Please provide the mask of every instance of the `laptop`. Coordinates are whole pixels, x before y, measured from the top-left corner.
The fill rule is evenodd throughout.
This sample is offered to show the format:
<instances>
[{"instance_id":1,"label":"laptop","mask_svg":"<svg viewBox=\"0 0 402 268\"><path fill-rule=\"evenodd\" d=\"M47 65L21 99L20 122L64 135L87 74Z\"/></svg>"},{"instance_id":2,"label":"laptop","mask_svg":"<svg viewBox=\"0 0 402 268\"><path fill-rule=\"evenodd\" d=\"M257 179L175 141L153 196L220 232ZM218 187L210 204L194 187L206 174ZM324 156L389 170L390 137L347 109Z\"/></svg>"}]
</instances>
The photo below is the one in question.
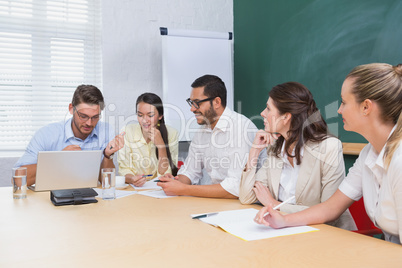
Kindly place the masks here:
<instances>
[{"instance_id":1,"label":"laptop","mask_svg":"<svg viewBox=\"0 0 402 268\"><path fill-rule=\"evenodd\" d=\"M97 184L100 172L100 168L102 157L102 150L94 150L92 151L42 151L38 153L38 157L35 186L33 190L36 191L42 191L66 189L87 188L97 187Z\"/></svg>"}]
</instances>

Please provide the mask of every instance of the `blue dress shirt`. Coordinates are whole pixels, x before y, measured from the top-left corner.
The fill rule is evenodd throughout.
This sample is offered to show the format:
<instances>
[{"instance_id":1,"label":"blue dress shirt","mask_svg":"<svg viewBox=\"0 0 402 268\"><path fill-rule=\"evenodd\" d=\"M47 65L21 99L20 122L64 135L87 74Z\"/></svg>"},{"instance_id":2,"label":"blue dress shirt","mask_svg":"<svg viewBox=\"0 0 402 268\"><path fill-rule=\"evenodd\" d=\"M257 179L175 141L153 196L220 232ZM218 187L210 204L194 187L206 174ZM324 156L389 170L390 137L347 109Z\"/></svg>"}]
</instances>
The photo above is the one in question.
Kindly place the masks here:
<instances>
[{"instance_id":1,"label":"blue dress shirt","mask_svg":"<svg viewBox=\"0 0 402 268\"><path fill-rule=\"evenodd\" d=\"M98 122L96 126L87 138L83 140L74 136L71 125L72 120L71 118L66 121L61 121L47 125L38 130L34 135L26 149L23 155L13 167L16 167L38 163L37 162L38 151L60 151L70 145L76 145L80 146L82 150L103 150L109 142L115 137L113 129L106 122Z\"/></svg>"}]
</instances>

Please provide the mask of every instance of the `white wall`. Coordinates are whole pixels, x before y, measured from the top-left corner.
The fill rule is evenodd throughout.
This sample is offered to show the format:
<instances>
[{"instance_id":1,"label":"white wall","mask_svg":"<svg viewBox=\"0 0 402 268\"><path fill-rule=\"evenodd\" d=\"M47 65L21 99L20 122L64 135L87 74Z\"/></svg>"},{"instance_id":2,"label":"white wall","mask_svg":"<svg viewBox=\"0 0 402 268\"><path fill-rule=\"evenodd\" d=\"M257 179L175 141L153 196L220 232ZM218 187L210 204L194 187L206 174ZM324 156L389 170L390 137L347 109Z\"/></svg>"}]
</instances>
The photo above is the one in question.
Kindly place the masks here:
<instances>
[{"instance_id":1,"label":"white wall","mask_svg":"<svg viewBox=\"0 0 402 268\"><path fill-rule=\"evenodd\" d=\"M103 88L106 104L106 114L111 124L111 116L121 116L116 121L116 127L121 128L130 118L135 120L135 102L137 97L144 92L153 92L162 97L162 64L160 27L224 32L233 31L233 0L102 0L103 20ZM190 95L190 84L186 95Z\"/></svg>"},{"instance_id":2,"label":"white wall","mask_svg":"<svg viewBox=\"0 0 402 268\"><path fill-rule=\"evenodd\" d=\"M102 88L106 102L106 119L111 123L116 122L115 126L120 129L130 118L135 119L135 109L134 105L137 97L144 92L154 92L162 97L161 41L159 27L166 27L170 28L228 32L233 30L233 0L102 0L102 16L103 28L102 32L103 84ZM10 186L11 167L19 158L0 158L0 186ZM188 94L190 94L190 84Z\"/></svg>"}]
</instances>

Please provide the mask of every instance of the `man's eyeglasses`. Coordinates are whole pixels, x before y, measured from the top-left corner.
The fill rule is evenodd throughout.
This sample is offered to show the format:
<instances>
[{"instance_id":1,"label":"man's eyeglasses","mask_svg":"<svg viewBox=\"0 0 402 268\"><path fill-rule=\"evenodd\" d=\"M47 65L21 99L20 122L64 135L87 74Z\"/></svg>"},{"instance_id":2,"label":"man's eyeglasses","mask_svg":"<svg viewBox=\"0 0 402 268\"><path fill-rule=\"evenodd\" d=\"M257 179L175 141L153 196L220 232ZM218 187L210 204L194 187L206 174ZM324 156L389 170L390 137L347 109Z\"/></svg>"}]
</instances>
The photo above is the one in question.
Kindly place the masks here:
<instances>
[{"instance_id":1,"label":"man's eyeglasses","mask_svg":"<svg viewBox=\"0 0 402 268\"><path fill-rule=\"evenodd\" d=\"M81 121L82 120L84 122L89 121L87 120L91 119L91 121L97 121L101 118L101 114L96 115L91 117L85 114L83 114L79 112L78 111L74 106L74 110L75 110L77 114Z\"/></svg>"},{"instance_id":2,"label":"man's eyeglasses","mask_svg":"<svg viewBox=\"0 0 402 268\"><path fill-rule=\"evenodd\" d=\"M203 102L212 100L216 98L217 97L209 97L211 98L207 98L202 100L194 100L194 101L189 98L186 100L190 107L193 106L197 109L201 106L198 105Z\"/></svg>"}]
</instances>

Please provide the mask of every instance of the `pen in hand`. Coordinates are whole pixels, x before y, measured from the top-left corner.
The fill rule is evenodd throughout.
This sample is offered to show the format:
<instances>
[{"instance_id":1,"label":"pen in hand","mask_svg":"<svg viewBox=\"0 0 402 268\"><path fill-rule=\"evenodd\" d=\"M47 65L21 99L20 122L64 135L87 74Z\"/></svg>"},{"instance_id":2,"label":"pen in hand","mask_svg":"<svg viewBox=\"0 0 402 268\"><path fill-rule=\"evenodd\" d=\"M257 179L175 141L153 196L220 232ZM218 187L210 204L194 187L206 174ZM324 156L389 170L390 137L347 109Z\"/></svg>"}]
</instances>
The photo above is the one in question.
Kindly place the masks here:
<instances>
[{"instance_id":1,"label":"pen in hand","mask_svg":"<svg viewBox=\"0 0 402 268\"><path fill-rule=\"evenodd\" d=\"M274 207L273 206L273 210L277 210L282 206L287 203L288 203L294 199L296 197L294 196L293 196L289 198L284 201L280 204ZM270 214L268 213L270 212L267 212L264 216L264 217Z\"/></svg>"},{"instance_id":2,"label":"pen in hand","mask_svg":"<svg viewBox=\"0 0 402 268\"><path fill-rule=\"evenodd\" d=\"M159 183L157 182L162 182L163 183L168 181L162 181L158 179L157 180L153 180L153 181ZM177 178L173 177L170 179L177 180L175 179Z\"/></svg>"}]
</instances>

